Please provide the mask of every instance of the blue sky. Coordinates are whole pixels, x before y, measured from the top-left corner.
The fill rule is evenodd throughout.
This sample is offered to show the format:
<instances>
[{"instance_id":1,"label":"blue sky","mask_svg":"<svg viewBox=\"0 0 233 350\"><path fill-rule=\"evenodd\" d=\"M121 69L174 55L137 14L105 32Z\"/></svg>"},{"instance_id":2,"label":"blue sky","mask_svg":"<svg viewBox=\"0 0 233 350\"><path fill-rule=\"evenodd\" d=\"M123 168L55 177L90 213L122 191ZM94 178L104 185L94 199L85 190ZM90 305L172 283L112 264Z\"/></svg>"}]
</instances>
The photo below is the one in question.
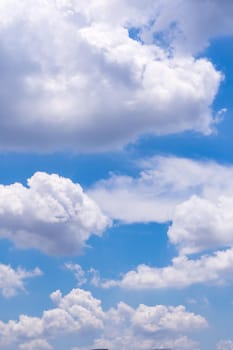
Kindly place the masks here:
<instances>
[{"instance_id":1,"label":"blue sky","mask_svg":"<svg viewBox=\"0 0 233 350\"><path fill-rule=\"evenodd\" d=\"M1 248L0 271L0 350L80 350L96 348L148 350L161 347L185 350L233 350L232 324L233 320L233 158L232 154L233 36L233 5L230 1L204 0L145 0L141 1L73 0L30 1L2 0L0 4L0 104L0 242Z\"/></svg>"}]
</instances>

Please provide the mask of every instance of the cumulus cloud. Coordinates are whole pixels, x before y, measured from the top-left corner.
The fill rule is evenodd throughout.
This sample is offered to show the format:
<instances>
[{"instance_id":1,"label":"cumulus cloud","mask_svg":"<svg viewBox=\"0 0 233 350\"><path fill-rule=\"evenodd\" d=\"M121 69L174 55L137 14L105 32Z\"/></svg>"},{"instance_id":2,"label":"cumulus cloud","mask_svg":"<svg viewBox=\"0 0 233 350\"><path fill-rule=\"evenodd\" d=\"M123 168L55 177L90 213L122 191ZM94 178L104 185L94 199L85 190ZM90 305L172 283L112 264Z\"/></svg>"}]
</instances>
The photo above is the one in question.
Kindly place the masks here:
<instances>
[{"instance_id":1,"label":"cumulus cloud","mask_svg":"<svg viewBox=\"0 0 233 350\"><path fill-rule=\"evenodd\" d=\"M135 309L124 303L119 303L117 307L108 311L107 316L107 321L101 338L95 340L94 345L96 347L110 348L114 350L120 349L126 349L133 348L137 350L144 350L161 346L172 345L175 349L179 348L184 349L192 349L197 347L197 344L185 336L178 335L180 332L184 333L189 330L201 329L207 327L207 322L201 317L187 312L183 306L173 307L167 307L162 305L152 306L149 307L142 304Z\"/></svg>"},{"instance_id":2,"label":"cumulus cloud","mask_svg":"<svg viewBox=\"0 0 233 350\"><path fill-rule=\"evenodd\" d=\"M149 0L142 4L138 1L91 1L87 4L82 1L49 1L38 0L36 6L31 0L2 0L0 7L1 14L0 27L0 71L2 76L0 90L1 115L0 122L0 149L48 151L70 149L77 151L95 151L119 148L148 132L158 135L192 130L206 134L211 133L215 122L211 107L222 79L222 74L216 70L210 61L204 58L195 58L190 54L176 54L172 40L166 47L160 43L149 43L144 39L147 25L156 21L158 28L152 28L153 32L158 33L162 30L166 31L164 17L160 2ZM141 30L141 39L136 40L129 34L132 28ZM164 3L168 14L172 13L170 0ZM209 13L208 6L198 13ZM174 17L167 21L174 22Z\"/></svg>"},{"instance_id":3,"label":"cumulus cloud","mask_svg":"<svg viewBox=\"0 0 233 350\"><path fill-rule=\"evenodd\" d=\"M54 174L53 175L37 172L28 181L28 187L24 187L22 184L18 183L6 186L0 185L0 237L9 239L19 248L36 248L48 254L57 255L61 255L76 254L80 253L86 242L92 234L101 235L103 231L109 224L109 220L101 212L97 205L83 191L79 184L75 184L70 180Z\"/></svg>"},{"instance_id":4,"label":"cumulus cloud","mask_svg":"<svg viewBox=\"0 0 233 350\"><path fill-rule=\"evenodd\" d=\"M233 247L233 196L229 197L221 196L216 202L195 196L193 196L187 201L177 206L174 215L172 224L168 232L169 239L174 244L176 244L181 254L187 254L196 253L210 249L216 249L222 247Z\"/></svg>"},{"instance_id":5,"label":"cumulus cloud","mask_svg":"<svg viewBox=\"0 0 233 350\"><path fill-rule=\"evenodd\" d=\"M98 182L87 192L99 205L104 212L113 219L119 220L127 223L144 222L164 222L173 220L176 206L187 200L193 195L197 195L212 200L217 200L220 195L233 196L233 167L221 165L210 161L197 161L190 159L174 157L160 157L156 156L149 159L140 161L138 165L141 171L137 177L133 177L122 175L112 175L109 179Z\"/></svg>"},{"instance_id":6,"label":"cumulus cloud","mask_svg":"<svg viewBox=\"0 0 233 350\"><path fill-rule=\"evenodd\" d=\"M147 265L140 265L134 270L132 270L123 275L122 279L118 281L116 280L99 280L98 285L104 288L109 288L118 286L122 288L139 290L142 289L147 289L152 290L164 288L178 288L176 289L187 287L194 284L223 284L227 281L232 281L233 265L233 248L223 251L218 251L211 255L204 255L194 261L185 256L179 256L174 258L170 266L158 268L159 267L151 267Z\"/></svg>"},{"instance_id":7,"label":"cumulus cloud","mask_svg":"<svg viewBox=\"0 0 233 350\"><path fill-rule=\"evenodd\" d=\"M67 336L70 334L76 334L79 340L84 336L89 347L92 344L96 345L102 343L111 343L111 349L127 349L128 344L135 344L135 350L145 350L147 345L153 345L159 343L173 342L182 348L187 348L187 344L195 345L196 343L192 341L185 336L180 334L195 329L200 330L208 326L205 319L199 315L194 314L187 311L184 306L166 306L160 305L152 306L140 305L135 309L121 301L116 308L112 308L104 312L101 306L101 302L92 296L90 292L79 289L74 289L64 297L59 290L51 294L51 298L57 307L44 311L42 317L31 317L24 315L20 316L18 321L11 320L7 323L0 322L0 342L1 346L18 345L20 349L24 350L33 349L37 346L42 349L49 349L50 346L47 342L47 338L53 341L56 337Z\"/></svg>"},{"instance_id":8,"label":"cumulus cloud","mask_svg":"<svg viewBox=\"0 0 233 350\"><path fill-rule=\"evenodd\" d=\"M25 288L24 283L26 279L42 275L41 269L37 268L31 271L28 271L22 268L13 269L12 267L8 265L0 264L0 289L4 297L11 297L15 295L20 291L25 291Z\"/></svg>"},{"instance_id":9,"label":"cumulus cloud","mask_svg":"<svg viewBox=\"0 0 233 350\"><path fill-rule=\"evenodd\" d=\"M87 330L92 332L96 329L100 329L104 326L102 321L104 314L100 305L100 301L92 297L91 293L78 289L72 291L63 297L60 291L57 291L51 294L51 299L56 305L56 307L52 309L44 311L42 317L32 317L22 314L17 322L12 320L7 323L0 321L0 346L8 346L12 344L20 344L23 349L27 349L36 345L45 346L46 342L46 337L54 337L61 335L78 332L79 333Z\"/></svg>"},{"instance_id":10,"label":"cumulus cloud","mask_svg":"<svg viewBox=\"0 0 233 350\"><path fill-rule=\"evenodd\" d=\"M112 175L109 179L97 182L89 191L89 195L98 203L103 211L110 217L127 223L144 222L157 222L162 223L172 221L167 235L171 244L175 245L181 255L201 252L205 250L232 247L233 243L232 211L233 207L233 167L209 161L197 161L189 159L173 157L155 157L138 163L143 168L137 178L121 175Z\"/></svg>"},{"instance_id":11,"label":"cumulus cloud","mask_svg":"<svg viewBox=\"0 0 233 350\"><path fill-rule=\"evenodd\" d=\"M112 175L109 179L96 183L89 193L109 216L127 223L142 222L161 222L172 221L168 231L168 241L177 248L179 256L174 258L169 266L160 268L140 265L135 269L126 273L120 281L112 280L105 281L97 278L97 285L107 288L117 286L136 289L145 288L180 288L199 283L213 283L217 284L229 280L232 272L233 220L232 212L233 208L233 167L209 161L196 161L188 159L173 157L156 157L139 162L142 170L137 178L118 175ZM196 259L188 259L187 254L209 252L209 255L204 255ZM230 248L224 251L218 250Z\"/></svg>"}]
</instances>

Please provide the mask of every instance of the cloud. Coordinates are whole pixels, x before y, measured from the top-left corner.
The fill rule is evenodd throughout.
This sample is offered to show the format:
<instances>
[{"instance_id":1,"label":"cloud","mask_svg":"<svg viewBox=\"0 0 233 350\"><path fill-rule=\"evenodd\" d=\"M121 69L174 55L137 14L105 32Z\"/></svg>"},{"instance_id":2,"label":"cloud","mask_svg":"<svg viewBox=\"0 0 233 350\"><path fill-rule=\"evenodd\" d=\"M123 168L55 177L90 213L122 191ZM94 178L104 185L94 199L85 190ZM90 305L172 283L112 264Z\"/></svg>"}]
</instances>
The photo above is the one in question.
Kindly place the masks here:
<instances>
[{"instance_id":1,"label":"cloud","mask_svg":"<svg viewBox=\"0 0 233 350\"><path fill-rule=\"evenodd\" d=\"M127 223L148 222L165 222L173 220L176 206L186 201L193 195L197 195L212 200L217 200L220 195L233 196L233 185L232 181L233 173L233 167L221 165L211 161L197 161L190 159L174 157L175 156L163 157L156 156L149 159L140 161L138 165L140 170L139 176L133 177L113 174L109 179L98 182L87 192L99 205L106 214L113 219L119 220Z\"/></svg>"},{"instance_id":2,"label":"cloud","mask_svg":"<svg viewBox=\"0 0 233 350\"><path fill-rule=\"evenodd\" d=\"M196 284L211 284L220 285L232 280L233 264L233 248L223 251L218 251L211 255L204 255L194 261L185 256L180 256L173 258L172 263L170 266L158 268L159 267L152 267L143 264L138 266L135 270L132 270L124 274L121 280L103 280L99 279L98 285L103 288L119 287L129 289L139 290L144 289L153 290L165 288L184 288Z\"/></svg>"},{"instance_id":3,"label":"cloud","mask_svg":"<svg viewBox=\"0 0 233 350\"><path fill-rule=\"evenodd\" d=\"M74 272L75 277L77 281L77 285L80 286L81 286L87 282L88 281L86 276L86 272L83 269L79 264L67 263L66 262L65 267L66 269Z\"/></svg>"},{"instance_id":4,"label":"cloud","mask_svg":"<svg viewBox=\"0 0 233 350\"><path fill-rule=\"evenodd\" d=\"M32 317L22 314L17 322L12 320L7 323L0 321L0 346L8 346L12 344L18 344L25 348L43 343L46 344L46 335L50 338L66 334L78 332L79 333L87 330L92 333L95 329L100 329L104 326L102 320L104 315L100 305L100 301L92 297L90 293L82 290L77 289L72 291L63 297L60 291L57 291L51 294L51 298L57 307L44 311L42 317Z\"/></svg>"},{"instance_id":5,"label":"cloud","mask_svg":"<svg viewBox=\"0 0 233 350\"><path fill-rule=\"evenodd\" d=\"M53 349L51 345L44 339L37 339L30 341L26 343L20 344L19 347L20 350L51 350Z\"/></svg>"},{"instance_id":6,"label":"cloud","mask_svg":"<svg viewBox=\"0 0 233 350\"><path fill-rule=\"evenodd\" d=\"M190 54L177 54L172 48L172 42L166 47L160 43L146 43L131 37L129 32L133 28L139 28L139 32L155 21L160 12L160 26L155 30L158 34L163 27L161 17L159 2L148 0L143 6L139 1L133 2L125 0L111 2L104 0L101 4L91 1L84 5L83 1L55 2L38 1L36 6L29 0L2 0L0 7L1 14L0 27L0 70L2 78L0 88L1 117L0 122L0 149L47 152L66 149L82 152L115 149L134 141L143 134L150 133L158 135L181 132L191 130L207 134L212 132L215 119L211 107L222 79L222 74L218 72L210 61L204 58L195 58ZM172 6L167 0L165 10ZM209 13L206 7L203 13ZM176 10L175 16L180 17ZM167 20L173 22L174 18Z\"/></svg>"},{"instance_id":7,"label":"cloud","mask_svg":"<svg viewBox=\"0 0 233 350\"><path fill-rule=\"evenodd\" d=\"M96 339L93 346L98 347L110 348L114 350L121 348L122 349L126 349L133 348L138 350L142 350L166 345L184 349L187 348L194 349L192 348L198 345L185 336L179 335L180 332L185 333L186 331L204 328L208 325L202 317L187 312L183 306L173 307L167 307L162 305L152 306L149 307L142 304L135 309L124 303L119 303L117 308L111 309L107 312L107 320L102 337L98 339Z\"/></svg>"},{"instance_id":8,"label":"cloud","mask_svg":"<svg viewBox=\"0 0 233 350\"><path fill-rule=\"evenodd\" d=\"M145 339L139 339L139 337L134 337L126 335L126 336L108 340L106 339L98 339L94 342L93 346L97 349L108 349L117 350L120 348L124 350L131 348L138 350L146 350L155 348L160 349L171 349L180 350L178 349L187 350L199 350L200 348L198 342L192 340L186 336L179 336L171 338L165 338L161 339L161 338L154 337L154 339L149 338ZM71 350L86 350L83 348L74 348Z\"/></svg>"},{"instance_id":9,"label":"cloud","mask_svg":"<svg viewBox=\"0 0 233 350\"><path fill-rule=\"evenodd\" d=\"M72 271L76 280L77 284L77 286L81 286L89 283L90 284L97 287L100 285L101 278L100 277L99 271L93 268L87 269L89 270L84 270L81 265L72 263L73 262L68 262L70 263L65 263L64 266L66 269Z\"/></svg>"},{"instance_id":10,"label":"cloud","mask_svg":"<svg viewBox=\"0 0 233 350\"><path fill-rule=\"evenodd\" d=\"M175 245L181 255L201 252L206 250L233 247L233 228L232 224L233 194L233 169L232 165L222 165L208 160L198 161L170 156L172 157L155 157L139 162L139 165L142 169L137 177L133 177L113 174L109 179L97 182L88 192L106 214L113 219L127 223L148 222L156 222L163 223L172 221L168 231L169 242Z\"/></svg>"},{"instance_id":11,"label":"cloud","mask_svg":"<svg viewBox=\"0 0 233 350\"><path fill-rule=\"evenodd\" d=\"M233 341L229 340L222 340L218 342L217 346L217 350L232 350L233 348Z\"/></svg>"},{"instance_id":12,"label":"cloud","mask_svg":"<svg viewBox=\"0 0 233 350\"><path fill-rule=\"evenodd\" d=\"M31 271L28 271L22 268L13 269L12 267L8 265L0 264L0 289L2 293L3 296L8 298L13 296L15 295L20 291L25 291L24 281L29 278L30 278L42 275L41 269L37 268Z\"/></svg>"},{"instance_id":13,"label":"cloud","mask_svg":"<svg viewBox=\"0 0 233 350\"><path fill-rule=\"evenodd\" d=\"M79 289L74 289L64 297L59 290L51 294L51 299L56 304L55 308L44 311L41 318L21 315L18 321L11 320L7 323L0 322L0 342L1 346L18 345L20 349L33 349L37 347L44 349L49 348L47 337L53 342L57 338L69 336L69 334L76 334L79 342L83 339L88 346L103 343L111 343L111 348L114 350L118 348L126 349L130 342L135 345L136 350L146 349L146 345L158 343L168 342L179 345L183 344L182 348L186 348L184 344L197 344L190 340L184 335L180 335L180 332L185 333L192 330L200 330L208 326L205 319L199 315L196 315L187 311L184 306L166 306L160 305L152 306L140 305L135 309L121 301L116 308L112 308L107 311L103 311L100 300L93 297L90 292Z\"/></svg>"},{"instance_id":14,"label":"cloud","mask_svg":"<svg viewBox=\"0 0 233 350\"><path fill-rule=\"evenodd\" d=\"M181 254L186 254L197 253L206 250L233 246L233 196L229 197L221 196L216 202L194 196L176 207L175 213L171 227L169 228L168 235L171 242L177 246Z\"/></svg>"},{"instance_id":15,"label":"cloud","mask_svg":"<svg viewBox=\"0 0 233 350\"><path fill-rule=\"evenodd\" d=\"M213 38L218 37L225 36L233 34L233 27L231 19L233 12L233 6L231 2L227 0L225 0L220 4L218 0L196 0L198 1L186 0L175 1L169 0L161 1L157 2L154 15L155 20L143 28L140 34L141 39L147 42L152 42L159 39L156 33L160 33L164 42L168 45L172 46L177 51L183 53L191 53L195 54L201 51L207 47Z\"/></svg>"},{"instance_id":16,"label":"cloud","mask_svg":"<svg viewBox=\"0 0 233 350\"><path fill-rule=\"evenodd\" d=\"M27 249L32 248L39 249L47 254L56 255L63 255L76 254L80 253L86 242L92 234L101 235L103 231L110 223L108 219L103 215L98 207L83 191L79 184L75 184L70 180L54 174L50 175L46 173L36 172L28 181L28 187L24 187L21 183L16 183L8 186L0 185L0 233L2 238L6 238L14 242L17 248Z\"/></svg>"},{"instance_id":17,"label":"cloud","mask_svg":"<svg viewBox=\"0 0 233 350\"><path fill-rule=\"evenodd\" d=\"M103 280L96 275L95 284L105 288L117 286L134 289L183 288L194 284L207 283L218 284L230 280L229 274L232 270L233 222L232 214L233 204L233 185L232 181L233 171L233 166L222 165L209 161L197 161L189 159L173 157L155 157L139 162L142 169L137 178L120 175L112 175L109 179L97 182L89 192L90 196L95 199L105 213L112 218L128 223L143 222L163 222L172 221L168 230L168 240L178 251L179 256L174 258L169 266L158 268L141 264L134 270L127 272L120 281L114 280ZM186 254L209 252L195 259L189 259ZM223 252L219 250L229 248Z\"/></svg>"}]
</instances>

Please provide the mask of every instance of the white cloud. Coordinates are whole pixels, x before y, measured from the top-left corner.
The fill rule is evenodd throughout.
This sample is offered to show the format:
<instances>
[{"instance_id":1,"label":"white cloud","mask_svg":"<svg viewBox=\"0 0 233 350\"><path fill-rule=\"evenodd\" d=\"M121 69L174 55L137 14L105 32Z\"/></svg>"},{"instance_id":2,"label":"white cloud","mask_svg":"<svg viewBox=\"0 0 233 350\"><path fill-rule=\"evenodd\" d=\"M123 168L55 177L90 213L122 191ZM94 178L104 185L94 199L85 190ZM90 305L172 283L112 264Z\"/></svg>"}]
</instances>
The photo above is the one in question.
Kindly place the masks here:
<instances>
[{"instance_id":1,"label":"white cloud","mask_svg":"<svg viewBox=\"0 0 233 350\"><path fill-rule=\"evenodd\" d=\"M233 167L208 161L196 161L188 159L172 157L156 157L140 162L142 170L137 178L126 176L112 175L109 179L96 183L89 193L96 201L105 213L111 217L127 223L140 222L165 222L170 220L171 224L168 233L169 242L177 248L179 256L174 258L170 266L159 268L139 265L137 269L126 273L120 281L112 280L102 280L97 276L96 285L107 288L119 285L124 288L180 288L199 283L222 283L230 278L229 270L232 272L233 220L232 212L233 208ZM221 248L231 248L225 251L217 251L212 255L204 255L194 261L184 256L193 253L200 253L204 251L223 249Z\"/></svg>"},{"instance_id":2,"label":"white cloud","mask_svg":"<svg viewBox=\"0 0 233 350\"><path fill-rule=\"evenodd\" d=\"M88 193L99 205L104 212L109 216L114 219L129 223L142 222L165 222L173 219L176 206L185 201L195 194L211 200L217 200L219 196L226 195L226 196L233 195L233 185L232 181L233 173L233 167L221 165L210 161L197 161L189 159L173 157L154 157L140 162L139 165L142 169L137 178L121 175L113 175L108 179L97 182Z\"/></svg>"},{"instance_id":3,"label":"white cloud","mask_svg":"<svg viewBox=\"0 0 233 350\"><path fill-rule=\"evenodd\" d=\"M64 297L59 290L51 294L52 301L56 304L55 308L43 312L42 318L21 315L18 322L12 320L7 323L0 322L0 345L6 347L12 345L18 345L20 349L24 350L33 349L49 349L47 338L53 341L57 338L69 336L69 334L76 334L79 341L82 337L88 346L92 344L96 345L104 342L111 343L111 349L115 350L116 348L126 349L130 343L135 345L135 349L142 350L146 349L146 345L150 345L166 343L172 343L187 349L187 343L193 346L197 344L179 333L186 333L187 331L200 330L207 327L207 321L202 317L186 311L185 306L166 306L160 305L152 306L140 305L135 309L121 301L116 308L112 308L104 312L101 306L101 302L93 297L90 292L79 289L74 289Z\"/></svg>"},{"instance_id":4,"label":"white cloud","mask_svg":"<svg viewBox=\"0 0 233 350\"><path fill-rule=\"evenodd\" d=\"M229 340L222 340L218 342L217 346L217 350L232 350L233 348L233 341Z\"/></svg>"},{"instance_id":5,"label":"white cloud","mask_svg":"<svg viewBox=\"0 0 233 350\"><path fill-rule=\"evenodd\" d=\"M12 267L8 265L0 264L0 289L4 297L11 297L15 295L20 291L25 291L25 288L24 283L26 279L34 277L39 276L42 274L41 270L38 268L36 268L32 271L28 271L22 268L13 269Z\"/></svg>"},{"instance_id":6,"label":"white cloud","mask_svg":"<svg viewBox=\"0 0 233 350\"><path fill-rule=\"evenodd\" d=\"M222 247L233 247L233 196L229 197L221 196L216 202L194 196L188 200L176 207L175 213L171 227L169 229L168 234L170 241L178 246L179 251L183 254L197 253L207 249L214 249Z\"/></svg>"},{"instance_id":7,"label":"white cloud","mask_svg":"<svg viewBox=\"0 0 233 350\"><path fill-rule=\"evenodd\" d=\"M183 306L173 307L168 307L161 305L154 306L139 305L135 310L124 303L119 303L117 308L109 310L107 314L107 320L102 337L94 341L94 347L101 347L115 350L120 349L127 349L132 348L138 350L144 350L151 348L155 348L158 346L172 346L175 348L188 349L190 345L190 349L196 348L197 344L186 337L179 335L180 332L184 333L189 330L205 328L207 326L207 322L201 317L187 312Z\"/></svg>"},{"instance_id":8,"label":"white cloud","mask_svg":"<svg viewBox=\"0 0 233 350\"><path fill-rule=\"evenodd\" d=\"M110 217L127 223L144 222L156 222L163 223L170 220L172 223L168 231L168 236L170 243L174 244L182 255L199 252L210 249L216 249L233 246L233 219L232 215L233 203L233 167L209 161L197 161L189 159L173 157L154 157L140 163L142 170L137 178L126 176L112 175L109 179L97 182L88 193L100 206L103 211Z\"/></svg>"},{"instance_id":9,"label":"white cloud","mask_svg":"<svg viewBox=\"0 0 233 350\"><path fill-rule=\"evenodd\" d=\"M94 348L99 349L107 349L116 350L120 349L125 350L132 348L136 350L145 350L158 348L159 349L169 349L180 350L178 349L187 350L199 350L199 343L190 339L186 336L169 337L159 338L161 337L147 338L142 338L135 336L129 335L125 335L125 336L112 339L101 338L96 340L93 345ZM71 350L86 350L83 348L74 348Z\"/></svg>"},{"instance_id":10,"label":"white cloud","mask_svg":"<svg viewBox=\"0 0 233 350\"><path fill-rule=\"evenodd\" d=\"M142 30L141 37L147 42L153 42L153 35L160 31L165 42L175 48L176 51L181 52L196 53L201 51L206 48L213 38L218 37L225 36L233 34L233 27L231 19L233 12L233 6L231 1L225 0L220 4L218 0L195 0L197 1L187 0L174 1L172 0L159 0L155 9L155 20L151 25L147 26Z\"/></svg>"},{"instance_id":11,"label":"white cloud","mask_svg":"<svg viewBox=\"0 0 233 350\"><path fill-rule=\"evenodd\" d=\"M207 134L211 133L214 122L211 106L223 77L208 60L200 58L196 59L190 54L171 55L171 46L167 49L131 39L128 30L132 27L144 28L150 22L157 18L161 8L152 0L144 2L123 0L119 1L91 1L87 4L82 1L49 1L38 0L36 6L31 0L2 0L0 7L1 16L0 25L0 70L2 78L0 88L1 117L0 124L0 149L52 151L51 150L71 149L77 151L94 151L118 148L146 133L166 134L192 130ZM170 9L170 4L166 1L166 7Z\"/></svg>"},{"instance_id":12,"label":"white cloud","mask_svg":"<svg viewBox=\"0 0 233 350\"><path fill-rule=\"evenodd\" d=\"M86 272L83 269L79 264L67 263L66 262L65 267L66 269L74 272L74 273L77 283L78 286L82 286L84 284L88 281L86 276Z\"/></svg>"},{"instance_id":13,"label":"white cloud","mask_svg":"<svg viewBox=\"0 0 233 350\"><path fill-rule=\"evenodd\" d=\"M89 270L84 270L81 265L72 263L73 262L68 262L70 263L65 263L64 266L66 269L72 271L76 280L77 284L77 286L81 286L86 284L88 283L92 285L97 287L100 285L101 281L99 271L93 268L87 269Z\"/></svg>"},{"instance_id":14,"label":"white cloud","mask_svg":"<svg viewBox=\"0 0 233 350\"><path fill-rule=\"evenodd\" d=\"M53 349L51 345L44 339L37 339L30 341L26 343L20 344L19 347L20 350L51 350Z\"/></svg>"},{"instance_id":15,"label":"white cloud","mask_svg":"<svg viewBox=\"0 0 233 350\"><path fill-rule=\"evenodd\" d=\"M87 329L91 334L96 329L102 329L103 325L103 320L104 314L100 305L100 301L92 297L91 293L78 289L74 289L70 293L63 297L60 291L57 291L51 294L51 298L57 307L44 311L42 317L32 317L25 315L21 315L18 321L9 320L8 324L0 321L0 346L8 346L12 344L24 344L23 347L38 344L38 338L39 340L39 344L46 341L46 337L53 338L57 336L76 332L81 333ZM27 341L25 346L26 339Z\"/></svg>"},{"instance_id":16,"label":"white cloud","mask_svg":"<svg viewBox=\"0 0 233 350\"><path fill-rule=\"evenodd\" d=\"M74 183L70 180L54 174L41 173L37 172L28 181L28 188L18 183L7 186L0 185L0 233L2 238L6 238L14 242L18 248L36 248L48 254L63 255L78 253L81 251L89 237L93 234L101 235L103 231L109 224L109 220L103 215L98 207L83 191L80 185Z\"/></svg>"},{"instance_id":17,"label":"white cloud","mask_svg":"<svg viewBox=\"0 0 233 350\"><path fill-rule=\"evenodd\" d=\"M118 281L116 280L111 280L99 281L99 285L105 288L109 288L119 286L122 288L133 289L149 289L174 288L183 288L195 284L222 284L228 281L232 281L233 263L233 249L229 249L224 251L218 251L211 255L204 255L196 260L189 259L185 256L180 256L173 258L172 263L170 266L158 268L145 265L139 265L136 270L132 270L123 275L122 279Z\"/></svg>"}]
</instances>

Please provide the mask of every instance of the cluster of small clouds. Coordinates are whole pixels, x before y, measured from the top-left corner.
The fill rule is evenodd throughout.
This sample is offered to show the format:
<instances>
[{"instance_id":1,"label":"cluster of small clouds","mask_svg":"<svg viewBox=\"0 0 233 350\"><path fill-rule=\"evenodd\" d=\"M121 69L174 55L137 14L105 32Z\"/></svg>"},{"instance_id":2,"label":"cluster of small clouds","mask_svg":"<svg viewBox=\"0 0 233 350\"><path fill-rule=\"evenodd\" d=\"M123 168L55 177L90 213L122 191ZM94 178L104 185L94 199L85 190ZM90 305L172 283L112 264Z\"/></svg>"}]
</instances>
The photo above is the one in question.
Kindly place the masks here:
<instances>
[{"instance_id":1,"label":"cluster of small clouds","mask_svg":"<svg viewBox=\"0 0 233 350\"><path fill-rule=\"evenodd\" d=\"M115 308L111 308L107 311L103 311L100 300L94 298L90 292L79 289L74 289L63 297L59 290L52 293L51 298L55 304L54 308L44 311L41 318L21 315L18 321L11 320L6 323L0 321L0 345L7 349L11 346L15 346L21 350L48 349L52 349L52 345L56 340L57 337L65 337L71 335L77 335L77 341L85 340L85 343L89 346L105 346L111 343L111 349L127 349L129 345L138 350L143 350L156 344L170 344L177 345L173 348L189 349L197 349L198 344L187 337L184 333L195 329L198 331L207 327L207 322L203 317L187 311L184 306L165 306L161 305L149 306L142 304L135 309L121 301Z\"/></svg>"},{"instance_id":2,"label":"cluster of small clouds","mask_svg":"<svg viewBox=\"0 0 233 350\"><path fill-rule=\"evenodd\" d=\"M93 151L115 149L130 143L145 133L167 134L191 130L207 134L211 133L216 120L211 108L223 76L207 58L194 58L193 50L188 49L187 42L201 49L212 36L221 35L232 31L232 26L222 13L227 14L230 20L233 10L229 1L220 6L216 1L205 1L203 6L201 1L179 1L179 7L176 2L147 0L142 3L138 1L121 0L115 1L89 1L88 4L80 0L66 1L49 1L39 0L36 4L28 0L2 0L0 7L1 16L0 25L0 70L2 78L0 88L1 117L0 122L0 149L50 151L56 150ZM155 40L161 33L169 39L167 45ZM132 29L139 32L137 38L130 35ZM172 26L174 36L168 35ZM201 25L196 27L197 16ZM179 49L181 40L184 53ZM208 19L208 32L206 28L206 15ZM186 14L192 12L192 20ZM193 35L194 27L199 31ZM203 38L203 25L206 34ZM213 25L220 21L220 26ZM174 30L174 22L178 29ZM192 32L193 39L189 40Z\"/></svg>"},{"instance_id":3,"label":"cluster of small clouds","mask_svg":"<svg viewBox=\"0 0 233 350\"><path fill-rule=\"evenodd\" d=\"M0 234L1 238L6 238L12 241L19 248L36 248L47 254L56 255L67 255L80 253L85 246L87 241L92 234L101 235L103 231L110 223L107 217L103 215L101 211L92 199L89 198L83 191L80 185L74 183L69 179L64 178L57 175L38 172L33 175L28 181L28 188L19 183L5 186L6 185L0 185Z\"/></svg>"}]
</instances>

